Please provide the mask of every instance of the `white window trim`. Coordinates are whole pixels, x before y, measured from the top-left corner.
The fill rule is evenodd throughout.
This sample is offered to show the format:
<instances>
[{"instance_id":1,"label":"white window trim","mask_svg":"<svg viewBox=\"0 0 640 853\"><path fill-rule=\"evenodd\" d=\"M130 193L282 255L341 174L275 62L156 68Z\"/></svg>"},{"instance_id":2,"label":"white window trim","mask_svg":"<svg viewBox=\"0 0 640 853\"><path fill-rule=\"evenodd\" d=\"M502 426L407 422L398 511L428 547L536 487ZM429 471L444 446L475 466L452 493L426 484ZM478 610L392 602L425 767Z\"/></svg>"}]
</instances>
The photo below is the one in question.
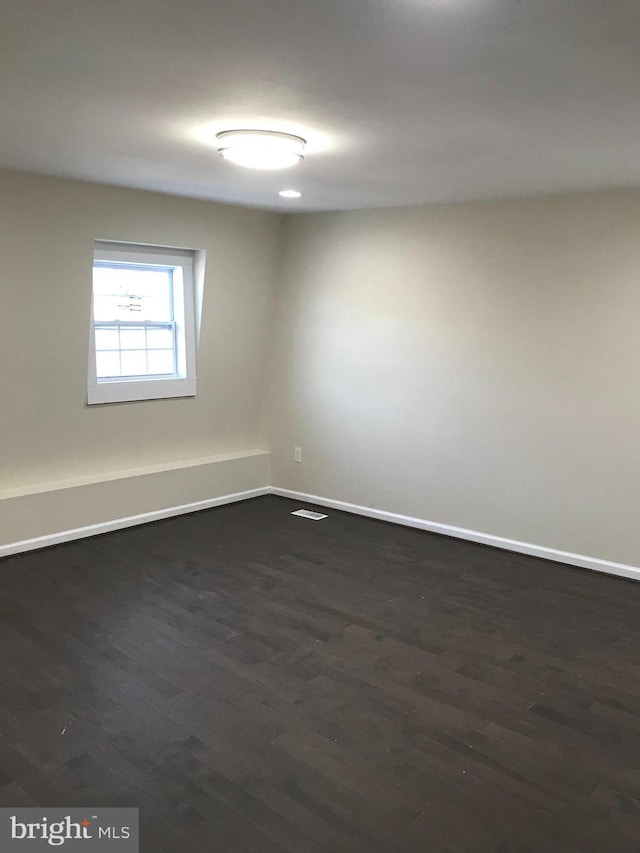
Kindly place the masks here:
<instances>
[{"instance_id":1,"label":"white window trim","mask_svg":"<svg viewBox=\"0 0 640 853\"><path fill-rule=\"evenodd\" d=\"M192 397L196 395L196 334L194 284L194 251L100 241L96 241L94 249L94 261L120 262L138 264L155 264L174 267L183 281L174 291L174 303L177 303L179 318L175 319L179 326L177 337L178 377L143 377L131 379L111 379L98 381L96 371L95 326L93 303L93 282L91 304L87 398L88 405L181 397Z\"/></svg>"}]
</instances>

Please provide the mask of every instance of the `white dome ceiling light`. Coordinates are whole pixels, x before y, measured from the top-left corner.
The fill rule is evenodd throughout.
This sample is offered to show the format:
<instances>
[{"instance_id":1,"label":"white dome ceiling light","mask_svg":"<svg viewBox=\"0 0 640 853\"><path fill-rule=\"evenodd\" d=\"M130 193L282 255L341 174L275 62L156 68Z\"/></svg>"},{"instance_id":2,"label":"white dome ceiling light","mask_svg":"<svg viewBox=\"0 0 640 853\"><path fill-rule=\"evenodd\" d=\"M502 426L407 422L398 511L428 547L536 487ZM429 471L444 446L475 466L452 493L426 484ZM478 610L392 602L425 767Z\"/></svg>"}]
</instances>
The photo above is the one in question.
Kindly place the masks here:
<instances>
[{"instance_id":1,"label":"white dome ceiling light","mask_svg":"<svg viewBox=\"0 0 640 853\"><path fill-rule=\"evenodd\" d=\"M294 190L290 189L288 190L284 190L279 192L279 196L290 199L296 199L301 197L301 192Z\"/></svg>"},{"instance_id":2,"label":"white dome ceiling light","mask_svg":"<svg viewBox=\"0 0 640 853\"><path fill-rule=\"evenodd\" d=\"M249 168L268 170L282 169L294 166L303 160L306 142L303 138L290 134L271 131L251 130L232 130L221 132L216 135L218 153L225 159L236 164Z\"/></svg>"}]
</instances>

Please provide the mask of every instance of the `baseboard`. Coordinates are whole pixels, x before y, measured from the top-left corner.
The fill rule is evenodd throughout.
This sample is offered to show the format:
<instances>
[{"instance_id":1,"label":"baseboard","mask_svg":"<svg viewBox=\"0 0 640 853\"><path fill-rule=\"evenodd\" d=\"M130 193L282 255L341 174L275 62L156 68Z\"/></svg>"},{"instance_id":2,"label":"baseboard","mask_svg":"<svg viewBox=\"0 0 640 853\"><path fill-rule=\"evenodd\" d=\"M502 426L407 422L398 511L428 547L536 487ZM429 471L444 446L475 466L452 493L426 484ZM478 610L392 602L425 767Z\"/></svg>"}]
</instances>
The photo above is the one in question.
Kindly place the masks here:
<instances>
[{"instance_id":1,"label":"baseboard","mask_svg":"<svg viewBox=\"0 0 640 853\"><path fill-rule=\"evenodd\" d=\"M286 489L278 487L263 486L207 499L123 517L6 544L0 546L0 558L117 530L266 495L272 494L312 504L473 542L569 565L633 580L640 581L640 567L628 565L555 549L445 524Z\"/></svg>"},{"instance_id":2,"label":"baseboard","mask_svg":"<svg viewBox=\"0 0 640 853\"><path fill-rule=\"evenodd\" d=\"M630 579L640 581L640 567L623 564L528 543L476 531L394 513L272 486L270 493L304 502L423 530L490 546L569 565Z\"/></svg>"},{"instance_id":3,"label":"baseboard","mask_svg":"<svg viewBox=\"0 0 640 853\"><path fill-rule=\"evenodd\" d=\"M0 546L0 558L37 549L48 547L70 541L93 536L172 517L249 499L269 494L271 490L268 486L245 491L182 505L170 507L140 514L116 519L8 544Z\"/></svg>"}]
</instances>

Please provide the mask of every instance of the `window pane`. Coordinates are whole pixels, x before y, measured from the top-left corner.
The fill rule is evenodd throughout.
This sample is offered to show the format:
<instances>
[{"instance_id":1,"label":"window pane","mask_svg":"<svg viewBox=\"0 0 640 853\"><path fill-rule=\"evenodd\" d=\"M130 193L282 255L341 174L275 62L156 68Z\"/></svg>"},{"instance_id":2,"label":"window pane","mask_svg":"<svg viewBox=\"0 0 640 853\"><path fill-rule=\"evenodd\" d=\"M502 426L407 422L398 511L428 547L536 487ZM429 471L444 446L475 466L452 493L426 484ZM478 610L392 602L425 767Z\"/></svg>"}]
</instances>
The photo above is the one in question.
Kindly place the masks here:
<instances>
[{"instance_id":1,"label":"window pane","mask_svg":"<svg viewBox=\"0 0 640 853\"><path fill-rule=\"evenodd\" d=\"M146 338L144 328L132 328L134 329L121 328L120 333L121 349L145 349L146 345Z\"/></svg>"},{"instance_id":2,"label":"window pane","mask_svg":"<svg viewBox=\"0 0 640 853\"><path fill-rule=\"evenodd\" d=\"M170 329L147 329L147 346L151 349L159 348L157 349L173 348L174 341L173 338L173 331Z\"/></svg>"},{"instance_id":3,"label":"window pane","mask_svg":"<svg viewBox=\"0 0 640 853\"><path fill-rule=\"evenodd\" d=\"M146 320L169 321L173 320L173 269L164 267L152 267L102 262L95 262L93 270L94 317L96 321L128 320Z\"/></svg>"},{"instance_id":4,"label":"window pane","mask_svg":"<svg viewBox=\"0 0 640 853\"><path fill-rule=\"evenodd\" d=\"M162 294L158 295L144 297L142 308L140 312L141 319L149 321L169 321L173 320L173 306L169 294ZM134 315L131 319L137 319Z\"/></svg>"},{"instance_id":5,"label":"window pane","mask_svg":"<svg viewBox=\"0 0 640 853\"><path fill-rule=\"evenodd\" d=\"M94 317L96 321L105 321L112 322L115 320L120 319L117 315L117 309L116 300L111 296L94 294Z\"/></svg>"},{"instance_id":6,"label":"window pane","mask_svg":"<svg viewBox=\"0 0 640 853\"><path fill-rule=\"evenodd\" d=\"M146 354L144 350L140 351L127 351L123 350L121 353L121 376L128 376L147 375Z\"/></svg>"},{"instance_id":7,"label":"window pane","mask_svg":"<svg viewBox=\"0 0 640 853\"><path fill-rule=\"evenodd\" d=\"M96 352L96 374L98 378L111 377L116 377L120 375L119 352Z\"/></svg>"},{"instance_id":8,"label":"window pane","mask_svg":"<svg viewBox=\"0 0 640 853\"><path fill-rule=\"evenodd\" d=\"M118 331L114 329L96 329L95 334L96 350L115 350L119 349L119 338Z\"/></svg>"},{"instance_id":9,"label":"window pane","mask_svg":"<svg viewBox=\"0 0 640 853\"><path fill-rule=\"evenodd\" d=\"M148 355L149 374L175 374L175 366L173 350L149 350Z\"/></svg>"}]
</instances>

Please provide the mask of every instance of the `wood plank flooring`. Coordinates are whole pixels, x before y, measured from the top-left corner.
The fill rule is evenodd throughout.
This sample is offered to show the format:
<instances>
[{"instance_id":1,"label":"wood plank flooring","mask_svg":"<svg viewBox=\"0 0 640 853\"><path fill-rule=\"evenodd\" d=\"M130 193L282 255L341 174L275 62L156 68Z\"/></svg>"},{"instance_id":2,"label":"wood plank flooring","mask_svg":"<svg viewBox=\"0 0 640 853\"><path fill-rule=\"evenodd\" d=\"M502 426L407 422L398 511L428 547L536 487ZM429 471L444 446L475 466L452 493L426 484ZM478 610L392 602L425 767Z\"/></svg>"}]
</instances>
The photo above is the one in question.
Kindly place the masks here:
<instances>
[{"instance_id":1,"label":"wood plank flooring","mask_svg":"<svg viewBox=\"0 0 640 853\"><path fill-rule=\"evenodd\" d=\"M314 522L289 515L301 504L271 496L0 560L0 806L140 806L143 853L286 853L480 853L640 851L640 584L332 511L326 521Z\"/></svg>"}]
</instances>

